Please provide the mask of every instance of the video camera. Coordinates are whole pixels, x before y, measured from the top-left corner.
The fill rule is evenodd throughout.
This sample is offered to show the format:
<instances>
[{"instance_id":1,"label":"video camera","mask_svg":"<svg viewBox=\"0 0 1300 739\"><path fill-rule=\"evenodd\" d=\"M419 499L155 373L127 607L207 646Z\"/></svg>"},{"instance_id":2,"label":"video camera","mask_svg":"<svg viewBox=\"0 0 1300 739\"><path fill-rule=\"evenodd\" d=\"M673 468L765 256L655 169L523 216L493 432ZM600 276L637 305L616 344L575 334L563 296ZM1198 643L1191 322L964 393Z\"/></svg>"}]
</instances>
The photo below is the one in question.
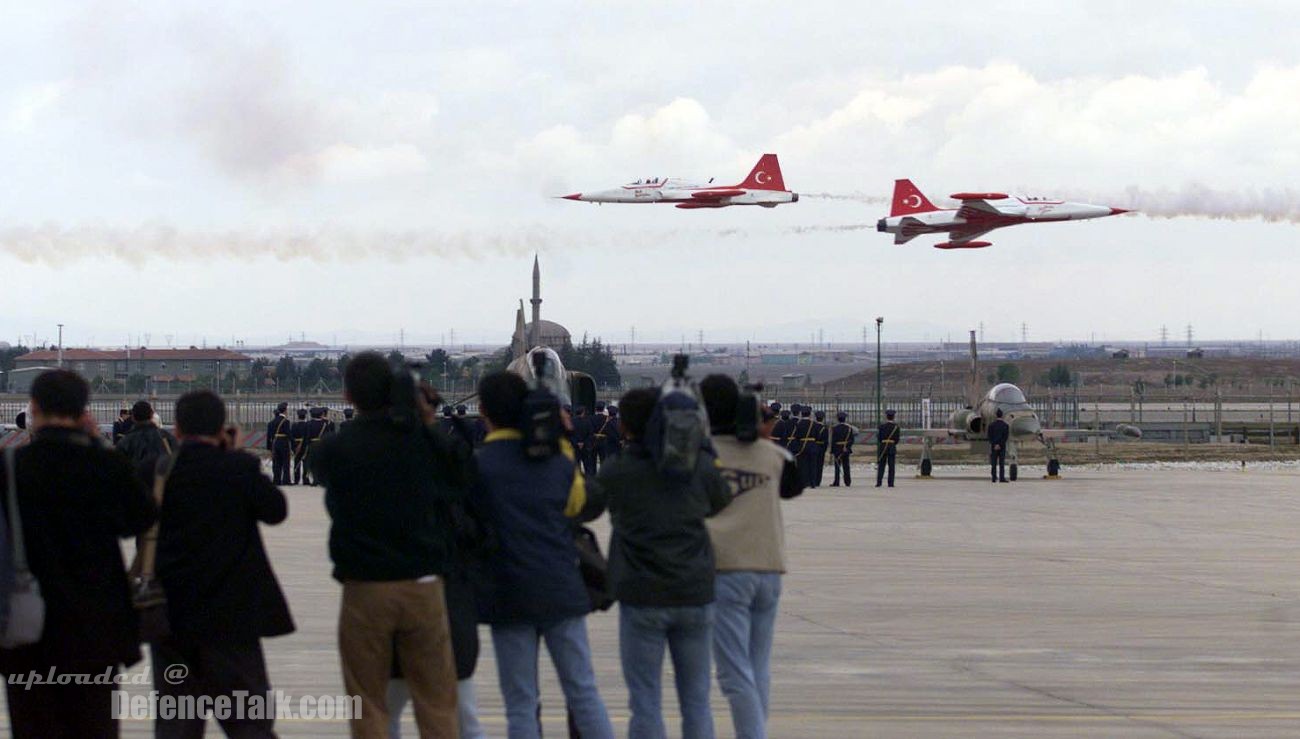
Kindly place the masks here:
<instances>
[{"instance_id":1,"label":"video camera","mask_svg":"<svg viewBox=\"0 0 1300 739\"><path fill-rule=\"evenodd\" d=\"M560 442L565 432L561 414L560 402L557 396L547 388L548 370L547 356L541 352L536 352L531 355L534 377L533 384L524 400L522 417L519 421L525 455L530 459L540 460L549 458L560 452Z\"/></svg>"},{"instance_id":2,"label":"video camera","mask_svg":"<svg viewBox=\"0 0 1300 739\"><path fill-rule=\"evenodd\" d=\"M399 426L410 429L418 428L424 422L419 403L420 395L434 410L443 403L438 394L422 384L421 369L425 366L424 362L417 360L392 361L391 368L394 376L390 396L390 415Z\"/></svg>"},{"instance_id":3,"label":"video camera","mask_svg":"<svg viewBox=\"0 0 1300 739\"><path fill-rule=\"evenodd\" d=\"M763 413L761 395L764 386L760 383L755 384L747 384L742 387L738 398L735 417L737 440L744 443L752 443L760 438L763 421Z\"/></svg>"}]
</instances>

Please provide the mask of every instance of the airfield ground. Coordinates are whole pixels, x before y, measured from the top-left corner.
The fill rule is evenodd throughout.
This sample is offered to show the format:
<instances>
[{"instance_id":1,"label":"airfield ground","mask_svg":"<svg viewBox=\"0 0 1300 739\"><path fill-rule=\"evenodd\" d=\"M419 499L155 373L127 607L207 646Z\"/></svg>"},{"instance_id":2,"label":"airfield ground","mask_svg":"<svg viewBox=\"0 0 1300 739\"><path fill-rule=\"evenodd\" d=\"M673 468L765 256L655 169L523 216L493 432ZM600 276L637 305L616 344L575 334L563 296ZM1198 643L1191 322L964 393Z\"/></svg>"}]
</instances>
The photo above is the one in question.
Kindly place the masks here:
<instances>
[{"instance_id":1,"label":"airfield ground","mask_svg":"<svg viewBox=\"0 0 1300 739\"><path fill-rule=\"evenodd\" d=\"M1240 471L1077 469L1058 482L1032 478L1013 485L992 485L976 473L951 469L926 482L903 475L895 490L867 488L865 466L854 488L822 488L786 505L791 571L785 583L774 662L771 736L807 739L877 737L1234 737L1295 735L1300 718L1300 472L1254 468ZM274 686L299 695L342 693L334 639L339 587L329 579L325 542L327 523L317 488L290 488L291 513L287 524L265 530L274 563L291 600L299 631L267 643ZM626 732L627 711L617 658L615 614L590 618L596 669L620 736ZM490 737L505 735L489 642L476 678ZM548 736L563 736L562 701L548 666L543 691ZM344 736L342 724L282 721L276 728L286 737ZM732 736L724 699L714 696L720 738ZM150 736L147 723L126 722L125 736Z\"/></svg>"}]
</instances>

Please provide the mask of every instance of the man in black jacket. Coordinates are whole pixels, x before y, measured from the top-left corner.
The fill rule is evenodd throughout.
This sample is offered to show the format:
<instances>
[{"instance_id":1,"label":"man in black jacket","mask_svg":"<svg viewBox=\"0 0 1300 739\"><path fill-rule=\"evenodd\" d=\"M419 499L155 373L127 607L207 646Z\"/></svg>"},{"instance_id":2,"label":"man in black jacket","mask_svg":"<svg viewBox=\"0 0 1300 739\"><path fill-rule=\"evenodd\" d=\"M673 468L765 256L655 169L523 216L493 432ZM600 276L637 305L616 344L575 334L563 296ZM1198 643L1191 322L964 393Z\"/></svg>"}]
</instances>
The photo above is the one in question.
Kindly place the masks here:
<instances>
[{"instance_id":1,"label":"man in black jacket","mask_svg":"<svg viewBox=\"0 0 1300 739\"><path fill-rule=\"evenodd\" d=\"M156 571L167 595L171 637L151 646L155 688L164 696L235 696L237 691L263 697L270 689L260 638L289 634L295 629L288 607L268 559L258 525L282 523L288 513L285 495L262 474L259 459L238 449L234 435L225 433L225 405L214 392L203 390L184 394L176 403L175 423L182 443L172 458L161 508ZM272 738L273 715L255 717L237 710L232 716L217 719L228 736ZM204 716L157 720L155 736L160 739L202 736ZM188 675L177 683L163 671L174 665L184 665Z\"/></svg>"},{"instance_id":2,"label":"man in black jacket","mask_svg":"<svg viewBox=\"0 0 1300 739\"><path fill-rule=\"evenodd\" d=\"M663 651L666 643L673 658L684 737L713 737L713 722L709 704L715 563L705 519L723 509L731 501L731 493L716 467L716 456L702 449L693 475L683 483L662 475L647 446L646 429L659 398L655 390L639 389L628 392L620 402L626 448L602 467L596 484L589 492L584 518L593 518L608 507L612 525L608 574L614 597L619 601L620 653L631 711L629 736L666 736L660 704Z\"/></svg>"},{"instance_id":3,"label":"man in black jacket","mask_svg":"<svg viewBox=\"0 0 1300 739\"><path fill-rule=\"evenodd\" d=\"M401 422L391 413L395 378L384 357L367 351L351 359L345 370L345 393L358 414L344 432L326 438L308 456L312 474L325 488L325 503L332 519L328 549L334 564L333 575L343 586L338 635L344 683L349 694L361 697L361 715L353 720L353 737L387 737L388 719L386 696L394 648L411 694L421 736L457 737L456 677L442 581L451 567L451 530L447 502L463 499L475 472L471 447L460 438L448 436L430 426L437 420L425 391L417 394L419 421Z\"/></svg>"},{"instance_id":4,"label":"man in black jacket","mask_svg":"<svg viewBox=\"0 0 1300 739\"><path fill-rule=\"evenodd\" d=\"M1010 436L1010 427L1004 419L1002 409L996 409L996 419L989 424L987 432L990 446L990 458L992 482L996 483L1000 482L1004 483L1008 482L1005 472L1006 449Z\"/></svg>"},{"instance_id":5,"label":"man in black jacket","mask_svg":"<svg viewBox=\"0 0 1300 739\"><path fill-rule=\"evenodd\" d=\"M59 737L116 737L119 730L111 706L112 684L18 684L12 680L28 674L98 674L140 661L139 623L132 604L119 541L142 533L154 522L154 507L125 457L99 444L88 432L95 429L85 411L90 388L73 372L57 370L44 373L33 382L28 424L34 435L30 444L18 450L15 461L17 496L29 565L40 586L46 609L42 638L33 645L0 650L0 671L5 675L10 723L15 739ZM4 474L0 474L0 484L7 488Z\"/></svg>"},{"instance_id":6,"label":"man in black jacket","mask_svg":"<svg viewBox=\"0 0 1300 739\"><path fill-rule=\"evenodd\" d=\"M154 420L154 409L149 402L142 400L136 402L131 409L132 424L129 430L117 444L117 448L127 456L135 469L151 468L158 458L175 450L178 444L174 436L157 425Z\"/></svg>"}]
</instances>

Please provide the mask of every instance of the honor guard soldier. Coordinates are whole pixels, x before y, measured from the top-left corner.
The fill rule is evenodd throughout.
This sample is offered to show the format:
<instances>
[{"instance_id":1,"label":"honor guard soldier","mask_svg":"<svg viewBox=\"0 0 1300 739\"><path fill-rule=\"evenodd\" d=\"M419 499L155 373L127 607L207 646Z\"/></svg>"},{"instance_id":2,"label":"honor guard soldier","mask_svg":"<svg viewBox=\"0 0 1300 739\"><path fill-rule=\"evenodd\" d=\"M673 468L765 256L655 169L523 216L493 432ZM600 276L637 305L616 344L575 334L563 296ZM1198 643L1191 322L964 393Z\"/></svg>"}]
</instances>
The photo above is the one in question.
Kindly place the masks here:
<instances>
[{"instance_id":1,"label":"honor guard soldier","mask_svg":"<svg viewBox=\"0 0 1300 739\"><path fill-rule=\"evenodd\" d=\"M592 424L591 449L589 453L592 468L598 470L605 457L607 448L607 441L609 437L616 433L616 428L611 417L608 412L604 401L596 401L596 413L591 422Z\"/></svg>"},{"instance_id":2,"label":"honor guard soldier","mask_svg":"<svg viewBox=\"0 0 1300 739\"><path fill-rule=\"evenodd\" d=\"M327 409L323 407L317 407L310 410L311 419L308 423L306 434L304 460L303 483L307 485L316 485L310 474L312 450L317 447L322 440L333 432L333 423L327 419Z\"/></svg>"},{"instance_id":3,"label":"honor guard soldier","mask_svg":"<svg viewBox=\"0 0 1300 739\"><path fill-rule=\"evenodd\" d=\"M993 483L1008 483L1005 472L1005 468L1007 445L1010 438L1010 426L1003 418L1003 412L1000 408L996 410L996 418L988 427L987 432L990 449L991 474Z\"/></svg>"},{"instance_id":4,"label":"honor guard soldier","mask_svg":"<svg viewBox=\"0 0 1300 739\"><path fill-rule=\"evenodd\" d=\"M877 476L876 487L881 487L885 475L886 467L888 470L888 487L894 487L897 445L901 436L901 428L894 422L895 411L891 409L886 411L886 421L878 427L877 436Z\"/></svg>"},{"instance_id":5,"label":"honor guard soldier","mask_svg":"<svg viewBox=\"0 0 1300 739\"><path fill-rule=\"evenodd\" d=\"M791 409L781 409L779 403L774 403L774 408L779 411L777 420L772 433L772 437L773 441L783 448L788 449L789 445L789 439L793 429L794 422L791 418Z\"/></svg>"},{"instance_id":6,"label":"honor guard soldier","mask_svg":"<svg viewBox=\"0 0 1300 739\"><path fill-rule=\"evenodd\" d=\"M588 454L592 440L592 419L588 416L586 406L578 405L575 410L575 414L572 420L573 427L572 436L575 453L584 473L588 475L595 475L594 462L588 461Z\"/></svg>"},{"instance_id":7,"label":"honor guard soldier","mask_svg":"<svg viewBox=\"0 0 1300 739\"><path fill-rule=\"evenodd\" d=\"M831 487L840 486L841 469L843 471L844 487L851 486L850 464L853 444L855 440L855 428L846 422L846 413L840 411L837 415L837 423L831 430L831 445L834 468L834 480Z\"/></svg>"},{"instance_id":8,"label":"honor guard soldier","mask_svg":"<svg viewBox=\"0 0 1300 739\"><path fill-rule=\"evenodd\" d=\"M354 409L351 407L346 407L343 412L344 420L339 425L339 431L341 431L349 425L353 421L354 413Z\"/></svg>"},{"instance_id":9,"label":"honor guard soldier","mask_svg":"<svg viewBox=\"0 0 1300 739\"><path fill-rule=\"evenodd\" d=\"M273 482L277 485L291 485L290 471L292 444L292 424L287 416L288 404L282 401L276 408L276 416L268 423L266 435L266 445L272 457Z\"/></svg>"},{"instance_id":10,"label":"honor guard soldier","mask_svg":"<svg viewBox=\"0 0 1300 739\"><path fill-rule=\"evenodd\" d=\"M830 444L829 428L825 425L825 413L822 409L814 413L814 421L811 434L815 441L815 454L813 472L814 489L820 487L822 481L827 452Z\"/></svg>"},{"instance_id":11,"label":"honor guard soldier","mask_svg":"<svg viewBox=\"0 0 1300 739\"><path fill-rule=\"evenodd\" d=\"M813 488L813 466L815 459L815 440L812 435L813 423L810 406L800 405L796 407L799 415L791 434L788 449L795 458L797 469L805 488Z\"/></svg>"},{"instance_id":12,"label":"honor guard soldier","mask_svg":"<svg viewBox=\"0 0 1300 739\"><path fill-rule=\"evenodd\" d=\"M455 425L453 421L454 409L451 405L444 405L442 409L442 416L439 422L439 427L444 434L451 435L454 431Z\"/></svg>"},{"instance_id":13,"label":"honor guard soldier","mask_svg":"<svg viewBox=\"0 0 1300 739\"><path fill-rule=\"evenodd\" d=\"M602 463L606 459L616 456L621 450L623 445L622 428L622 423L619 417L619 412L617 407L611 402L607 407L610 419L610 431L605 440L604 439L605 449L602 459Z\"/></svg>"},{"instance_id":14,"label":"honor guard soldier","mask_svg":"<svg viewBox=\"0 0 1300 739\"><path fill-rule=\"evenodd\" d=\"M307 408L299 408L296 413L297 419L291 426L290 432L293 457L293 479L292 484L297 485L302 483L303 463L307 446L307 433L309 424L307 420L308 412Z\"/></svg>"}]
</instances>

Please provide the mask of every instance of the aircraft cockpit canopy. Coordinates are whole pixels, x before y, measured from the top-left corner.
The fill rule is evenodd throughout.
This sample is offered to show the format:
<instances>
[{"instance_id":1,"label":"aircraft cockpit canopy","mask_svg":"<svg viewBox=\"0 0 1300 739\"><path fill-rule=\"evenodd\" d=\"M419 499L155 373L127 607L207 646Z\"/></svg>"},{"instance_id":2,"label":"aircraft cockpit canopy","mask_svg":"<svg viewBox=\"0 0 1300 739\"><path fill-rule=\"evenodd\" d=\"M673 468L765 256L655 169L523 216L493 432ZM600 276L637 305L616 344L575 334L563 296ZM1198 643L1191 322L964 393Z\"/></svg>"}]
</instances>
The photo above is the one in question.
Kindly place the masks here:
<instances>
[{"instance_id":1,"label":"aircraft cockpit canopy","mask_svg":"<svg viewBox=\"0 0 1300 739\"><path fill-rule=\"evenodd\" d=\"M990 390L988 394L988 399L993 401L1001 406L1027 406L1028 402L1023 392L1015 385L1008 383L1003 383L997 385Z\"/></svg>"}]
</instances>

